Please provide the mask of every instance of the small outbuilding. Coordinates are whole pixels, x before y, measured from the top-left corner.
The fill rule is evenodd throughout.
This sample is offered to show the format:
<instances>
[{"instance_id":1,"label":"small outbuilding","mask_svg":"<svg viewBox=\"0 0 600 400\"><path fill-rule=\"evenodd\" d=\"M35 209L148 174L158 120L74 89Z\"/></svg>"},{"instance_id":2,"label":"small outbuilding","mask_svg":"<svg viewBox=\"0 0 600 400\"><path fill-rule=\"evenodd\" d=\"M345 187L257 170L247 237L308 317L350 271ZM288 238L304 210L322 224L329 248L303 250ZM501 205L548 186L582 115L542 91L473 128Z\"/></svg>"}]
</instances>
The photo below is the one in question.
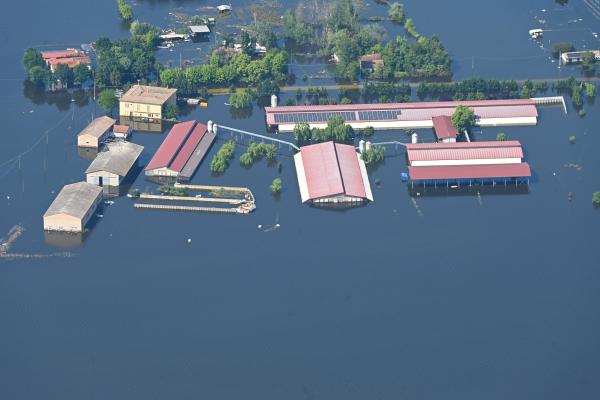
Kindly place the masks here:
<instances>
[{"instance_id":1,"label":"small outbuilding","mask_svg":"<svg viewBox=\"0 0 600 400\"><path fill-rule=\"evenodd\" d=\"M450 116L434 116L432 118L433 128L438 142L449 143L456 142L458 135L458 131L453 125Z\"/></svg>"},{"instance_id":2,"label":"small outbuilding","mask_svg":"<svg viewBox=\"0 0 600 400\"><path fill-rule=\"evenodd\" d=\"M107 145L105 150L99 153L85 172L87 183L97 185L101 187L118 188L124 179L136 164L139 157L143 150L143 146L124 141L118 141Z\"/></svg>"},{"instance_id":3,"label":"small outbuilding","mask_svg":"<svg viewBox=\"0 0 600 400\"><path fill-rule=\"evenodd\" d=\"M130 136L131 132L131 127L127 125L123 125L115 124L113 127L113 136L117 138L126 139Z\"/></svg>"},{"instance_id":4,"label":"small outbuilding","mask_svg":"<svg viewBox=\"0 0 600 400\"><path fill-rule=\"evenodd\" d=\"M217 10L221 13L227 13L232 11L232 6L230 5L219 5L218 7L217 5Z\"/></svg>"},{"instance_id":5,"label":"small outbuilding","mask_svg":"<svg viewBox=\"0 0 600 400\"><path fill-rule=\"evenodd\" d=\"M366 55L360 57L360 67L361 73L372 73L376 70L384 66L384 61L380 53L374 53L376 54Z\"/></svg>"},{"instance_id":6,"label":"small outbuilding","mask_svg":"<svg viewBox=\"0 0 600 400\"><path fill-rule=\"evenodd\" d=\"M116 120L107 116L103 116L95 119L83 130L78 134L77 141L79 147L85 147L98 148L103 140L109 136L116 121Z\"/></svg>"},{"instance_id":7,"label":"small outbuilding","mask_svg":"<svg viewBox=\"0 0 600 400\"><path fill-rule=\"evenodd\" d=\"M206 39L211 32L209 27L206 25L192 25L194 26L189 26L192 38L197 40L200 39Z\"/></svg>"},{"instance_id":8,"label":"small outbuilding","mask_svg":"<svg viewBox=\"0 0 600 400\"><path fill-rule=\"evenodd\" d=\"M102 190L99 186L83 182L80 182L64 186L46 212L43 217L44 231L83 232L85 226L91 218L102 200Z\"/></svg>"}]
</instances>

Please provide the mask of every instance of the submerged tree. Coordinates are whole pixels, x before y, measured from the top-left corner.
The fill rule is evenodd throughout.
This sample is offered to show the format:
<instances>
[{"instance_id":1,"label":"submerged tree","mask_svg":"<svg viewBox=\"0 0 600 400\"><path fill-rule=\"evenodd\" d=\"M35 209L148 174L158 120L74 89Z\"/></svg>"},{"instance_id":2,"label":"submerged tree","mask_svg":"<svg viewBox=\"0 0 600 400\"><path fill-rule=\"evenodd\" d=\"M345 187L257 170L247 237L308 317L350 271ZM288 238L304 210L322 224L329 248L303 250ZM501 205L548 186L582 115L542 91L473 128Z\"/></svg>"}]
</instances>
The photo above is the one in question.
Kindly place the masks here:
<instances>
[{"instance_id":1,"label":"submerged tree","mask_svg":"<svg viewBox=\"0 0 600 400\"><path fill-rule=\"evenodd\" d=\"M465 106L460 105L456 107L456 108L454 113L451 118L453 126L461 133L465 132L469 132L471 128L475 126L476 118L473 110Z\"/></svg>"}]
</instances>

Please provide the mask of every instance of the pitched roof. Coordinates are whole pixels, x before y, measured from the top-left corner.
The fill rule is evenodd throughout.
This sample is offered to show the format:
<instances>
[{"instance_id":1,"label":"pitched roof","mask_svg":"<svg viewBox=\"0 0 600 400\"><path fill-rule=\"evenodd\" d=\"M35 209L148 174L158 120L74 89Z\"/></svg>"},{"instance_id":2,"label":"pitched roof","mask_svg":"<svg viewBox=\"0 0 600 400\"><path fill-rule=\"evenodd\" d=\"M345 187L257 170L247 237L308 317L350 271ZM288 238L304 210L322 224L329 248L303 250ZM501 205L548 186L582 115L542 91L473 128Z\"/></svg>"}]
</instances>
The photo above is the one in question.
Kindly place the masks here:
<instances>
[{"instance_id":1,"label":"pitched roof","mask_svg":"<svg viewBox=\"0 0 600 400\"><path fill-rule=\"evenodd\" d=\"M458 132L456 128L452 125L451 116L436 116L432 118L432 120L436 136L438 139L450 138L454 138L454 139L458 136Z\"/></svg>"},{"instance_id":2,"label":"pitched roof","mask_svg":"<svg viewBox=\"0 0 600 400\"><path fill-rule=\"evenodd\" d=\"M197 123L194 119L186 122L179 123L174 125L148 164L145 169L146 171L161 168L169 167L176 157L184 145L188 137Z\"/></svg>"},{"instance_id":3,"label":"pitched roof","mask_svg":"<svg viewBox=\"0 0 600 400\"><path fill-rule=\"evenodd\" d=\"M406 146L409 162L420 161L462 160L502 159L503 158L523 158L523 151L520 142L516 141L489 141L487 142L470 142L410 144Z\"/></svg>"},{"instance_id":4,"label":"pitched roof","mask_svg":"<svg viewBox=\"0 0 600 400\"><path fill-rule=\"evenodd\" d=\"M65 185L61 190L44 215L44 217L47 217L59 214L64 214L83 219L85 215L91 207L96 199L102 192L102 188L96 185L85 182L80 182L72 184Z\"/></svg>"},{"instance_id":5,"label":"pitched roof","mask_svg":"<svg viewBox=\"0 0 600 400\"><path fill-rule=\"evenodd\" d=\"M129 126L125 125L115 124L113 127L113 132L116 133L124 133L122 134L129 132L130 128Z\"/></svg>"},{"instance_id":6,"label":"pitched roof","mask_svg":"<svg viewBox=\"0 0 600 400\"><path fill-rule=\"evenodd\" d=\"M67 50L51 51L42 51L41 54L43 59L46 60L59 58L78 57L83 56L83 53L76 49L65 49Z\"/></svg>"},{"instance_id":7,"label":"pitched roof","mask_svg":"<svg viewBox=\"0 0 600 400\"><path fill-rule=\"evenodd\" d=\"M122 176L126 176L142 152L144 147L133 143L122 141L117 141L106 146L106 150L99 153L85 172L86 174L98 172L107 172Z\"/></svg>"},{"instance_id":8,"label":"pitched roof","mask_svg":"<svg viewBox=\"0 0 600 400\"><path fill-rule=\"evenodd\" d=\"M111 129L116 122L116 120L111 118L107 116L103 116L95 119L86 126L77 136L89 135L94 137L99 138L109 130Z\"/></svg>"},{"instance_id":9,"label":"pitched roof","mask_svg":"<svg viewBox=\"0 0 600 400\"><path fill-rule=\"evenodd\" d=\"M521 163L517 164L499 164L477 165L463 165L441 166L416 166L418 167L409 166L409 173L411 180L435 180L458 179L479 179L529 177L531 176L531 171L530 166L526 163Z\"/></svg>"},{"instance_id":10,"label":"pitched roof","mask_svg":"<svg viewBox=\"0 0 600 400\"><path fill-rule=\"evenodd\" d=\"M177 155L170 165L169 168L174 171L181 172L187 162L192 154L195 150L207 131L207 126L203 124L197 123L185 142L179 151Z\"/></svg>"},{"instance_id":11,"label":"pitched roof","mask_svg":"<svg viewBox=\"0 0 600 400\"><path fill-rule=\"evenodd\" d=\"M372 199L372 197L364 163L351 145L337 144L331 141L312 145L303 146L295 157L297 159L298 177L304 201L343 195L354 197Z\"/></svg>"},{"instance_id":12,"label":"pitched roof","mask_svg":"<svg viewBox=\"0 0 600 400\"><path fill-rule=\"evenodd\" d=\"M176 94L177 90L175 89L151 86L134 85L121 97L120 101L145 104L160 105L164 104L170 97Z\"/></svg>"},{"instance_id":13,"label":"pitched roof","mask_svg":"<svg viewBox=\"0 0 600 400\"><path fill-rule=\"evenodd\" d=\"M202 33L210 33L210 28L206 25L192 25L194 26L189 26L190 31L195 34Z\"/></svg>"},{"instance_id":14,"label":"pitched roof","mask_svg":"<svg viewBox=\"0 0 600 400\"><path fill-rule=\"evenodd\" d=\"M382 59L381 54L377 53L369 55L364 55L360 57L360 61L363 62L369 62L378 61L382 61Z\"/></svg>"}]
</instances>

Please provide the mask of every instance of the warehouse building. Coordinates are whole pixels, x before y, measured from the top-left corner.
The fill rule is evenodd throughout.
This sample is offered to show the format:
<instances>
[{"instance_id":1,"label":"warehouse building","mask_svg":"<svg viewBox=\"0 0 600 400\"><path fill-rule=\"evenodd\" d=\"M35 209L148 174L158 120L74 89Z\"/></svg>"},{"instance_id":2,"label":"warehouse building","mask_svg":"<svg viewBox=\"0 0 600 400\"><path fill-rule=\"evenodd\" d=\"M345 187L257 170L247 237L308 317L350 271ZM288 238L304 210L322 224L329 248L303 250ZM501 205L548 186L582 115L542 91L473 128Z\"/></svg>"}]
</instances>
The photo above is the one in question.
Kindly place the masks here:
<instances>
[{"instance_id":1,"label":"warehouse building","mask_svg":"<svg viewBox=\"0 0 600 400\"><path fill-rule=\"evenodd\" d=\"M473 109L477 120L477 124L481 126L526 125L537 125L537 111L535 99L514 99L507 100L460 101L440 102L392 103L378 104L323 105L309 106L278 106L265 108L267 125L272 129L276 129L281 132L292 132L297 123L307 123L312 128L326 128L328 118L335 115L341 116L347 124L351 125L355 129L363 129L370 127L377 129L407 129L434 128L433 118L442 116L451 117L459 104Z\"/></svg>"},{"instance_id":2,"label":"warehouse building","mask_svg":"<svg viewBox=\"0 0 600 400\"><path fill-rule=\"evenodd\" d=\"M208 129L207 126L193 120L175 124L161 145L145 168L145 175L149 177L172 177L181 180L190 180L216 138L216 132L212 124L208 124L213 129Z\"/></svg>"},{"instance_id":3,"label":"warehouse building","mask_svg":"<svg viewBox=\"0 0 600 400\"><path fill-rule=\"evenodd\" d=\"M82 232L96 210L102 199L102 190L99 186L83 182L65 185L46 212L43 217L44 230L49 231Z\"/></svg>"},{"instance_id":4,"label":"warehouse building","mask_svg":"<svg viewBox=\"0 0 600 400\"><path fill-rule=\"evenodd\" d=\"M407 144L407 155L409 167L409 176L412 184L431 185L460 185L476 183L527 183L532 175L529 165L523 161L523 151L519 141L497 141L495 142L471 142L415 144Z\"/></svg>"},{"instance_id":5,"label":"warehouse building","mask_svg":"<svg viewBox=\"0 0 600 400\"><path fill-rule=\"evenodd\" d=\"M118 194L118 189L123 181L137 163L137 161L143 150L143 146L124 141L117 141L107 145L105 150L99 153L85 172L87 183L97 185L106 189L105 192Z\"/></svg>"},{"instance_id":6,"label":"warehouse building","mask_svg":"<svg viewBox=\"0 0 600 400\"><path fill-rule=\"evenodd\" d=\"M107 116L103 116L95 119L89 124L78 134L77 141L79 147L98 148L102 142L104 140L110 136L116 120Z\"/></svg>"},{"instance_id":7,"label":"warehouse building","mask_svg":"<svg viewBox=\"0 0 600 400\"><path fill-rule=\"evenodd\" d=\"M166 104L176 104L176 96L177 90L162 87L134 85L120 98L119 103L120 116L125 117L152 119L163 119L163 110Z\"/></svg>"},{"instance_id":8,"label":"warehouse building","mask_svg":"<svg viewBox=\"0 0 600 400\"><path fill-rule=\"evenodd\" d=\"M353 146L335 143L331 141L302 147L294 157L301 198L303 203L328 204L359 204L368 200L373 202L373 197L365 164Z\"/></svg>"}]
</instances>

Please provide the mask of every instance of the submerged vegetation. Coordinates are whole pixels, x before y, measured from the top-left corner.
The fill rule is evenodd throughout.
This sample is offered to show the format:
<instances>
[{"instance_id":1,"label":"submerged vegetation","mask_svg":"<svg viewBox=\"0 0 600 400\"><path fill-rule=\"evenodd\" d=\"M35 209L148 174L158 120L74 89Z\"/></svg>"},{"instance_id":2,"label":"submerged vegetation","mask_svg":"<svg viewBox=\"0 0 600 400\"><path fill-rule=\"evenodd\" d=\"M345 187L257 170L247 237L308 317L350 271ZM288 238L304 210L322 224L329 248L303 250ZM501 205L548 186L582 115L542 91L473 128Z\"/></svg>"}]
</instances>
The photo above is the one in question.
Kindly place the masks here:
<instances>
[{"instance_id":1,"label":"submerged vegetation","mask_svg":"<svg viewBox=\"0 0 600 400\"><path fill-rule=\"evenodd\" d=\"M163 195L172 196L176 196L183 197L188 196L189 190L188 192L188 188L182 187L178 187L166 185L163 185L158 188L159 193Z\"/></svg>"},{"instance_id":2,"label":"submerged vegetation","mask_svg":"<svg viewBox=\"0 0 600 400\"><path fill-rule=\"evenodd\" d=\"M130 22L133 20L133 11L131 6L127 4L125 0L117 0L117 2L119 13L123 21Z\"/></svg>"},{"instance_id":3,"label":"submerged vegetation","mask_svg":"<svg viewBox=\"0 0 600 400\"><path fill-rule=\"evenodd\" d=\"M594 192L592 198L592 204L596 207L600 207L600 191L596 191L598 192Z\"/></svg>"},{"instance_id":4,"label":"submerged vegetation","mask_svg":"<svg viewBox=\"0 0 600 400\"><path fill-rule=\"evenodd\" d=\"M460 105L456 107L456 108L451 118L452 124L460 133L469 132L471 128L475 126L476 118L474 112L471 108L464 106Z\"/></svg>"},{"instance_id":5,"label":"submerged vegetation","mask_svg":"<svg viewBox=\"0 0 600 400\"><path fill-rule=\"evenodd\" d=\"M211 162L211 166L210 166L212 174L222 174L226 171L229 166L229 163L234 156L236 144L232 139L222 145L218 152L214 156Z\"/></svg>"},{"instance_id":6,"label":"submerged vegetation","mask_svg":"<svg viewBox=\"0 0 600 400\"><path fill-rule=\"evenodd\" d=\"M367 167L371 167L383 161L385 157L385 149L383 146L373 145L368 149L364 151L361 155L361 157Z\"/></svg>"},{"instance_id":7,"label":"submerged vegetation","mask_svg":"<svg viewBox=\"0 0 600 400\"><path fill-rule=\"evenodd\" d=\"M252 166L254 162L258 161L264 157L270 162L274 162L276 160L277 148L274 144L259 143L251 142L248 147L245 153L240 156L240 161L241 165L248 168Z\"/></svg>"},{"instance_id":8,"label":"submerged vegetation","mask_svg":"<svg viewBox=\"0 0 600 400\"><path fill-rule=\"evenodd\" d=\"M270 187L272 194L277 195L278 195L281 193L282 187L282 182L281 178L278 177L274 179L271 184Z\"/></svg>"}]
</instances>

